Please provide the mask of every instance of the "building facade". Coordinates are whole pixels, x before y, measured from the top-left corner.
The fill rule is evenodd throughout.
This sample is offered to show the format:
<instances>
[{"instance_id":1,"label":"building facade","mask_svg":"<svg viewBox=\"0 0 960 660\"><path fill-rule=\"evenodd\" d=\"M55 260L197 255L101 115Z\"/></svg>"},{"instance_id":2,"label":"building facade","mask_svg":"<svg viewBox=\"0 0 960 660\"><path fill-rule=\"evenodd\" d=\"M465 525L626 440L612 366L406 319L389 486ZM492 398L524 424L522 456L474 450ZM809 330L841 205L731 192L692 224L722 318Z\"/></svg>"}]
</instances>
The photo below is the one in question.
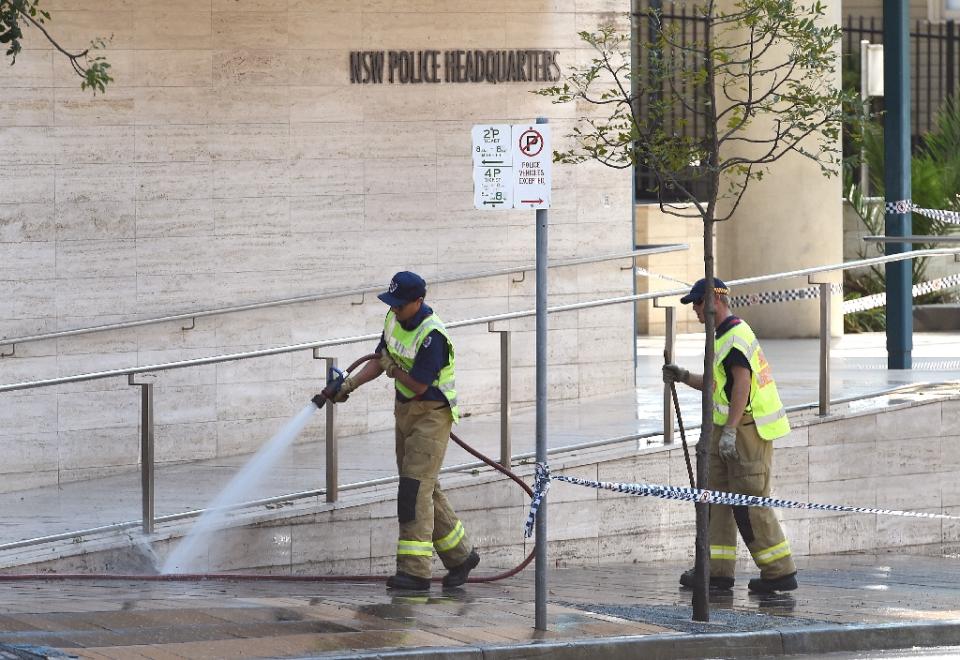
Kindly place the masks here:
<instances>
[{"instance_id":1,"label":"building facade","mask_svg":"<svg viewBox=\"0 0 960 660\"><path fill-rule=\"evenodd\" d=\"M136 0L64 0L49 3L51 32L69 49L81 49L95 36L110 37L107 53L114 81L103 95L82 91L68 64L35 30L29 30L15 66L0 67L0 138L6 162L0 173L0 336L9 338L388 282L395 270L412 269L431 279L533 262L535 229L533 211L478 211L473 207L471 125L550 119L555 148L562 149L579 110L530 93L554 80L557 70L586 56L576 31L626 17L614 0L497 1L474 8L446 0L217 0L153 3ZM0 382L10 383L379 332L385 308L373 298L356 297L206 318L22 344L0 362ZM213 458L253 450L322 386L324 366L305 352L162 373L156 385L157 459L162 462ZM139 394L122 377L0 395L0 488L12 490L132 469L138 463ZM633 248L630 174L594 165L554 166L549 248L552 259L608 254ZM550 396L555 399L598 395L633 385L633 310L629 304L551 316ZM431 287L427 299L447 322L534 307L534 278L499 276ZM499 338L484 325L454 330L461 407L467 412L491 411L499 404ZM633 280L621 261L554 270L550 278L550 303L559 304L633 293ZM342 435L391 426L390 384L378 382L340 414ZM533 401L535 349L532 319L513 323L515 401ZM330 350L343 364L375 348L370 341ZM319 423L305 437L323 437Z\"/></svg>"}]
</instances>

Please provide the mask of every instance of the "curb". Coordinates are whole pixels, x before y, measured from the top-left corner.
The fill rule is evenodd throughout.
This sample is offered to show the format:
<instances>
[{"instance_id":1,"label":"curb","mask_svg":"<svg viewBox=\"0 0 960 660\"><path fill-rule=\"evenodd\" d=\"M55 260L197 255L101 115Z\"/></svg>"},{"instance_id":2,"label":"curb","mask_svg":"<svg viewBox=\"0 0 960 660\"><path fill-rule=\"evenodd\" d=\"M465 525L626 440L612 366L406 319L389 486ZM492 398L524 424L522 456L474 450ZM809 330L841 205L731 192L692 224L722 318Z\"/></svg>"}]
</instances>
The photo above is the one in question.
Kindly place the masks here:
<instances>
[{"instance_id":1,"label":"curb","mask_svg":"<svg viewBox=\"0 0 960 660\"><path fill-rule=\"evenodd\" d=\"M960 645L960 621L952 622L924 622L881 624L823 625L752 632L719 634L666 633L642 636L624 636L565 641L532 642L519 644L452 647L436 647L327 654L312 656L317 658L392 659L416 658L426 660L502 660L524 658L546 658L561 660L578 660L584 657L600 657L613 660L632 660L639 657L651 660L678 660L682 659L764 657L802 654Z\"/></svg>"}]
</instances>

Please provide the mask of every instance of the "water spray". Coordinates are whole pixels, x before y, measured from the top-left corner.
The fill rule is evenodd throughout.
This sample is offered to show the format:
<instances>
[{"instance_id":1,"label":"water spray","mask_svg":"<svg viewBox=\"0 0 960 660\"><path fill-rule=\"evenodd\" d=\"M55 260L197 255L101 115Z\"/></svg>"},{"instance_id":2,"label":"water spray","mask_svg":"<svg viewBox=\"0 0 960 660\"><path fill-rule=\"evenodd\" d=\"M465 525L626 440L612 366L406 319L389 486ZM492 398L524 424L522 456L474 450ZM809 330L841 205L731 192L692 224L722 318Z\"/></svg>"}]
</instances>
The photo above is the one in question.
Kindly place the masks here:
<instances>
[{"instance_id":1,"label":"water spray","mask_svg":"<svg viewBox=\"0 0 960 660\"><path fill-rule=\"evenodd\" d=\"M269 471L316 413L336 396L348 375L360 365L372 359L378 359L381 355L374 353L359 358L344 371L332 367L328 370L326 387L276 433L233 478L205 511L163 564L160 574L108 574L84 573L0 574L0 582L89 580L108 581L187 582L214 581L346 582L383 582L388 576L376 575L275 575L240 573L203 573L179 571L190 567L199 552L199 542L207 535L223 528L229 514L235 510L243 491L253 488L262 474ZM517 474L477 451L451 431L450 438L471 455L513 480L532 498L533 490ZM499 574L467 578L467 583L485 583L505 579L522 571L534 559L535 551L531 550L525 559L515 567ZM144 539L138 543L143 553L143 546L149 548ZM155 558L151 548L149 554Z\"/></svg>"}]
</instances>

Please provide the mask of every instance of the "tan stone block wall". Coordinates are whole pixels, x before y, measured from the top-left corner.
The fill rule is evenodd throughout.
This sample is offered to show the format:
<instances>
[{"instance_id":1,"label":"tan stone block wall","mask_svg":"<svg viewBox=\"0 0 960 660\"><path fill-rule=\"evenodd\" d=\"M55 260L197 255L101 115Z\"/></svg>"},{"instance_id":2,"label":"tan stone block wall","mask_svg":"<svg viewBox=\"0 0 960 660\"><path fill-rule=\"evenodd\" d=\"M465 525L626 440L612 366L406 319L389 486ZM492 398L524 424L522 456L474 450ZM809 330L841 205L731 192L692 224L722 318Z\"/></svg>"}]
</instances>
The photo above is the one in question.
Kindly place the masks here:
<instances>
[{"instance_id":1,"label":"tan stone block wall","mask_svg":"<svg viewBox=\"0 0 960 660\"><path fill-rule=\"evenodd\" d=\"M135 3L63 0L52 4L52 28L68 47L81 47L96 35L114 35L107 53L115 80L104 95L82 92L66 64L37 32L28 32L16 67L0 67L0 142L7 161L0 178L0 337L18 336L386 282L397 269L413 269L430 278L534 261L534 213L521 211L485 213L473 209L470 128L475 123L514 123L545 116L551 119L555 148L563 149L578 109L529 93L541 84L350 85L348 52L353 49L541 48L559 51L561 65L586 58L576 33L626 10L610 0L585 3L493 2L464 12L457 3L258 1ZM299 342L380 332L384 307L370 296L208 318L137 329L18 345L15 357L0 359L0 382L8 383L193 358ZM306 353L260 360L254 366L220 365L162 373L156 386L157 454L160 461L191 460L253 450L320 388L324 369ZM136 468L138 458L139 392L115 378L0 397L0 452L13 458L0 465L0 491ZM549 254L554 259L624 252L632 247L629 173L588 165L555 168ZM608 393L633 385L631 310L626 304L595 314L568 313L550 318L550 397L560 399ZM431 288L428 299L447 321L534 307L533 276L517 283L507 276ZM466 412L492 411L499 401L497 344L484 327L456 329L461 402ZM558 270L549 276L552 305L632 292L632 278L615 263ZM392 425L390 387L379 382L353 398L341 417L341 433L361 433ZM514 344L516 402L533 401L533 324L519 322ZM374 341L329 350L345 364L373 349ZM312 425L304 437L320 438L319 425Z\"/></svg>"},{"instance_id":2,"label":"tan stone block wall","mask_svg":"<svg viewBox=\"0 0 960 660\"><path fill-rule=\"evenodd\" d=\"M635 225L635 240L637 245L688 244L688 250L650 256L637 259L637 265L651 272L672 279L665 279L638 274L636 278L637 293L650 293L685 288L681 282L690 284L703 277L703 223L697 219L682 218L662 211L658 204L637 204L634 209ZM638 301L636 313L638 334L661 335L665 334L665 311L654 306L654 301ZM681 305L678 298L666 298L662 303L676 306L677 333L701 332L702 328L690 306Z\"/></svg>"}]
</instances>

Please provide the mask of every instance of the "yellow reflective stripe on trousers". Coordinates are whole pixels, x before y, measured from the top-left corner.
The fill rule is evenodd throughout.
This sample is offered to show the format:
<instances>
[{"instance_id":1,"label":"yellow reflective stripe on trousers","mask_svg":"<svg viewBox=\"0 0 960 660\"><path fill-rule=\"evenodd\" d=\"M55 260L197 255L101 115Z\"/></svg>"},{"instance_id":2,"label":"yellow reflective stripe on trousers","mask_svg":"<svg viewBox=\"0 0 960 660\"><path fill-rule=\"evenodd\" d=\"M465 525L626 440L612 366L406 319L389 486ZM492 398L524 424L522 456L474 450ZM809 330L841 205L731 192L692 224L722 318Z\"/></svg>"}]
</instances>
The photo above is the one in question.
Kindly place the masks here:
<instances>
[{"instance_id":1,"label":"yellow reflective stripe on trousers","mask_svg":"<svg viewBox=\"0 0 960 660\"><path fill-rule=\"evenodd\" d=\"M736 560L736 547L734 546L710 545L710 559L729 560Z\"/></svg>"},{"instance_id":2,"label":"yellow reflective stripe on trousers","mask_svg":"<svg viewBox=\"0 0 960 660\"><path fill-rule=\"evenodd\" d=\"M450 550L456 547L461 541L465 535L465 531L461 521L458 520L452 531L443 537L434 541L433 544L437 551L442 552Z\"/></svg>"},{"instance_id":3,"label":"yellow reflective stripe on trousers","mask_svg":"<svg viewBox=\"0 0 960 660\"><path fill-rule=\"evenodd\" d=\"M772 563L777 560L791 555L791 550L788 541L785 541L769 548L752 553L755 560L758 565L763 565Z\"/></svg>"},{"instance_id":4,"label":"yellow reflective stripe on trousers","mask_svg":"<svg viewBox=\"0 0 960 660\"><path fill-rule=\"evenodd\" d=\"M431 557L433 553L433 543L428 542L409 540L400 540L397 544L397 555L406 555Z\"/></svg>"}]
</instances>

